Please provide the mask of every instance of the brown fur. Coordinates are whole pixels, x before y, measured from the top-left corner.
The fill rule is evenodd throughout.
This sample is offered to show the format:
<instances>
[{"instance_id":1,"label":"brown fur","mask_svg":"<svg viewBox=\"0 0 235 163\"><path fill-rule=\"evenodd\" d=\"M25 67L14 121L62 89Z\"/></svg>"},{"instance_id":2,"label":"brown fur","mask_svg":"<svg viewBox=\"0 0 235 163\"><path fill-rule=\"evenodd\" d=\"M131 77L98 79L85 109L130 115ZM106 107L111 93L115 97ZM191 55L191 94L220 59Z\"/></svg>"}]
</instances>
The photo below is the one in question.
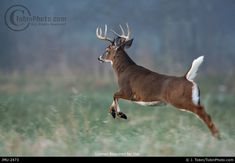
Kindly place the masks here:
<instances>
[{"instance_id":1,"label":"brown fur","mask_svg":"<svg viewBox=\"0 0 235 163\"><path fill-rule=\"evenodd\" d=\"M213 122L210 117L206 112L203 106L201 106L199 100L197 105L192 102L192 90L193 84L191 81L187 80L185 76L179 77L163 75L149 70L143 67L136 64L127 54L124 49L125 45L123 43L122 47L118 47L112 44L107 47L104 55L99 58L99 60L107 60L112 61L113 65L112 65L118 81L119 89L113 96L113 103L110 107L109 112L113 115L114 119L116 116L115 111L119 117L127 119L124 113L118 111L118 98L134 101L151 102L155 101L159 101L164 103L168 103L180 109L184 109L193 113L199 116L209 128L213 136L219 137L219 133Z\"/></svg>"}]
</instances>

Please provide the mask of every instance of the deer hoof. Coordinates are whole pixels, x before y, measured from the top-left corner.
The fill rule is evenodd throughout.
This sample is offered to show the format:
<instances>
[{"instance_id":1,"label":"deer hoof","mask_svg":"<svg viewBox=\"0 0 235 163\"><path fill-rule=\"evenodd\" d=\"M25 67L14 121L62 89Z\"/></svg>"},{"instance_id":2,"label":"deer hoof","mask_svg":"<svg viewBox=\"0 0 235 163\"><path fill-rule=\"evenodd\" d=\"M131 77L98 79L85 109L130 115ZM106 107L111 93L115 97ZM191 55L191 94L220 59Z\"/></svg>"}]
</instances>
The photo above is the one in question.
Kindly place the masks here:
<instances>
[{"instance_id":1,"label":"deer hoof","mask_svg":"<svg viewBox=\"0 0 235 163\"><path fill-rule=\"evenodd\" d=\"M125 119L127 119L127 117L124 113L120 112L117 113L118 117Z\"/></svg>"},{"instance_id":2,"label":"deer hoof","mask_svg":"<svg viewBox=\"0 0 235 163\"><path fill-rule=\"evenodd\" d=\"M214 133L213 132L213 136L219 140L222 140L222 138L219 132L218 131Z\"/></svg>"},{"instance_id":3,"label":"deer hoof","mask_svg":"<svg viewBox=\"0 0 235 163\"><path fill-rule=\"evenodd\" d=\"M112 108L111 112L110 112L113 118L115 119L116 117L116 113L114 108Z\"/></svg>"}]
</instances>

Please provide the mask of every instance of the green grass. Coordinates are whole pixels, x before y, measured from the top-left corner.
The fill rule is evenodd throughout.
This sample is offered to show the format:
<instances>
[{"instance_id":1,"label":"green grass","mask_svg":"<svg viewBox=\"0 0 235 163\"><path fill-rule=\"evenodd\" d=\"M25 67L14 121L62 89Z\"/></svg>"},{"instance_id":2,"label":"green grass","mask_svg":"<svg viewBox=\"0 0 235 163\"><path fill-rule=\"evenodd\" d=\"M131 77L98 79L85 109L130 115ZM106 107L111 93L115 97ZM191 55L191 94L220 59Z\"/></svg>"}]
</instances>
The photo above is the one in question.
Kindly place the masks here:
<instances>
[{"instance_id":1,"label":"green grass","mask_svg":"<svg viewBox=\"0 0 235 163\"><path fill-rule=\"evenodd\" d=\"M42 80L41 82L37 80L29 82L29 80L7 81L1 82L0 103L0 155L9 156L15 155L21 156L93 156L102 154L125 155L156 156L235 156L235 100L235 94L221 93L216 94L204 93L202 96L202 101L218 127L222 136L222 140L218 140L212 137L206 126L192 114L180 111L171 106L153 107L145 107L126 101L120 100L120 106L122 111L128 116L128 120L120 119L113 119L108 112L108 108L112 101L112 95L116 87L115 85L105 84L92 85L91 82L79 84L76 80L72 80L72 84L57 84L53 82Z\"/></svg>"}]
</instances>

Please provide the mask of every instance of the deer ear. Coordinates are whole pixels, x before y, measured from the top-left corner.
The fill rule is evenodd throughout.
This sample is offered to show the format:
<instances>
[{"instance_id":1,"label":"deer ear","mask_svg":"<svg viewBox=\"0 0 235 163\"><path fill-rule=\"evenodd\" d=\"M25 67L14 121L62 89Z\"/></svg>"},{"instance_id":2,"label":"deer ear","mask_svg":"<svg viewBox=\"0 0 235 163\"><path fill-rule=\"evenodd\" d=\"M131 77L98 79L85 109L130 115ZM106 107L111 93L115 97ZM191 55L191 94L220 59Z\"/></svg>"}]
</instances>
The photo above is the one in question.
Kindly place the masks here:
<instances>
[{"instance_id":1,"label":"deer ear","mask_svg":"<svg viewBox=\"0 0 235 163\"><path fill-rule=\"evenodd\" d=\"M133 40L132 38L131 40L129 40L122 45L124 49L125 48L130 48L132 44Z\"/></svg>"}]
</instances>

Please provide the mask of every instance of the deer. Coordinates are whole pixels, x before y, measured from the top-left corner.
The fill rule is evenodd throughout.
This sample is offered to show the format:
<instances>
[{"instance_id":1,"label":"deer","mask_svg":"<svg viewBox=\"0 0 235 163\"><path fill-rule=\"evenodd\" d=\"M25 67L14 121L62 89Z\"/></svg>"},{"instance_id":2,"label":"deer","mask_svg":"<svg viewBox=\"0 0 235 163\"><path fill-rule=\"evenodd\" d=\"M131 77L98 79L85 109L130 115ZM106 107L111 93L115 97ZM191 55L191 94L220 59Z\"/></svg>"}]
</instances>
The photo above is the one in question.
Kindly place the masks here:
<instances>
[{"instance_id":1,"label":"deer","mask_svg":"<svg viewBox=\"0 0 235 163\"><path fill-rule=\"evenodd\" d=\"M113 100L111 105L108 110L114 119L117 117L127 119L127 117L120 109L118 102L119 99L122 99L134 102L141 105L150 106L159 106L169 104L180 110L185 111L191 112L204 122L207 126L211 133L215 137L220 138L220 134L211 117L206 111L204 107L200 102L200 91L198 86L194 80L197 74L198 69L204 59L204 56L201 56L196 59L194 59L191 66L186 73L182 76L171 76L152 71L148 69L136 64L128 55L125 50L131 47L134 38L130 39L130 28L126 22L126 27L125 31L120 24L121 35L112 29L109 31L112 32L115 38L111 39L107 35L107 25L105 24L104 32L98 25L96 30L96 34L97 38L101 40L108 41L109 45L105 49L104 53L97 58L101 62L110 62L113 69L117 80L118 85L118 89L113 95Z\"/></svg>"}]
</instances>

